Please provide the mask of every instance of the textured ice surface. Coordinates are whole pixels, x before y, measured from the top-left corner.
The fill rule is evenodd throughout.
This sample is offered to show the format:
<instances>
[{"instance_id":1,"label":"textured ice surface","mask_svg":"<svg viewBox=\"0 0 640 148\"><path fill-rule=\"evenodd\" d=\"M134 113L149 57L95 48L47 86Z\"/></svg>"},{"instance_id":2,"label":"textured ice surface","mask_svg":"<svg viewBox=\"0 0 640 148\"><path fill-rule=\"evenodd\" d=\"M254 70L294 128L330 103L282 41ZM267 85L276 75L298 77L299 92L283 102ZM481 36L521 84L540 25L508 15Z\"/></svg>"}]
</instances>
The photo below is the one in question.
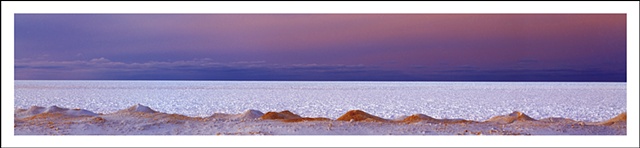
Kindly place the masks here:
<instances>
[{"instance_id":1,"label":"textured ice surface","mask_svg":"<svg viewBox=\"0 0 640 148\"><path fill-rule=\"evenodd\" d=\"M588 83L566 82L322 82L244 81L35 81L15 80L15 107L26 108L33 106L57 106L69 108L80 108L100 113L110 113L139 103L148 106L157 111L168 113L176 113L191 116L209 116L215 113L237 114L252 109L266 112L288 110L305 117L327 117L335 119L349 110L358 109L377 116L390 119L418 113L428 115L435 118L458 118L482 121L496 115L508 114L514 111L520 111L536 119L551 117L560 117L583 121L603 121L626 111L626 83Z\"/></svg>"}]
</instances>

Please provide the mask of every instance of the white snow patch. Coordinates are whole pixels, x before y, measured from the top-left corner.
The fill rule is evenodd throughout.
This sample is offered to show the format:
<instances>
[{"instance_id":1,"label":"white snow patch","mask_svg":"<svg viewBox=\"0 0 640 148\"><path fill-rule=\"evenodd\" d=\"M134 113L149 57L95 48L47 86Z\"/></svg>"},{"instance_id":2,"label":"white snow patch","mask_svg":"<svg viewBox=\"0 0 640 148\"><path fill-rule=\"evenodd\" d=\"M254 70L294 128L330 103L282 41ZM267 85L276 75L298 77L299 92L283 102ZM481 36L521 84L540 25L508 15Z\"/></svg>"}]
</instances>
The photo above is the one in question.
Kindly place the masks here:
<instances>
[{"instance_id":1,"label":"white snow patch","mask_svg":"<svg viewBox=\"0 0 640 148\"><path fill-rule=\"evenodd\" d=\"M134 105L124 110L128 112L132 112L149 113L154 113L158 112L154 110L147 106L141 105L142 104L138 104Z\"/></svg>"}]
</instances>

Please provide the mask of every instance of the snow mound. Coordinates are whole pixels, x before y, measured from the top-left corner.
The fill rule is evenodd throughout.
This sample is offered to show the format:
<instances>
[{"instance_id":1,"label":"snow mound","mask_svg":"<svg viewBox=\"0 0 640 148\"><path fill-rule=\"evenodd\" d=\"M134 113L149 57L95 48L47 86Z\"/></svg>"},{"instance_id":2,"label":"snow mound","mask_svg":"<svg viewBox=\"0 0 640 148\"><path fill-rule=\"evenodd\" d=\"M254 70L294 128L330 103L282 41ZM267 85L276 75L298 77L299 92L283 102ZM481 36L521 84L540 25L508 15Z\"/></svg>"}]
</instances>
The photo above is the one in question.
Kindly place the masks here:
<instances>
[{"instance_id":1,"label":"snow mound","mask_svg":"<svg viewBox=\"0 0 640 148\"><path fill-rule=\"evenodd\" d=\"M126 112L130 112L147 113L156 113L158 112L154 110L147 106L141 105L142 104L138 104L134 105L124 110Z\"/></svg>"},{"instance_id":2,"label":"snow mound","mask_svg":"<svg viewBox=\"0 0 640 148\"><path fill-rule=\"evenodd\" d=\"M302 118L302 117L287 110L279 112L268 112L259 118L264 119L297 119Z\"/></svg>"},{"instance_id":3,"label":"snow mound","mask_svg":"<svg viewBox=\"0 0 640 148\"><path fill-rule=\"evenodd\" d=\"M44 112L45 113L61 113L68 116L95 116L99 114L97 114L87 110L79 109L78 108L74 109L62 108L54 105L47 108L46 109Z\"/></svg>"},{"instance_id":4,"label":"snow mound","mask_svg":"<svg viewBox=\"0 0 640 148\"><path fill-rule=\"evenodd\" d=\"M241 114L240 113L237 117L237 119L254 119L259 118L265 114L260 111L250 109L246 111Z\"/></svg>"},{"instance_id":5,"label":"snow mound","mask_svg":"<svg viewBox=\"0 0 640 148\"><path fill-rule=\"evenodd\" d=\"M406 123L412 123L416 122L425 121L430 123L435 122L438 120L434 118L423 114L415 114L413 115L412 115L403 119L402 121Z\"/></svg>"},{"instance_id":6,"label":"snow mound","mask_svg":"<svg viewBox=\"0 0 640 148\"><path fill-rule=\"evenodd\" d=\"M250 109L240 114L233 114L215 113L207 118L217 119L234 120L239 120L248 119L250 120L259 118L265 114L260 111Z\"/></svg>"},{"instance_id":7,"label":"snow mound","mask_svg":"<svg viewBox=\"0 0 640 148\"><path fill-rule=\"evenodd\" d=\"M627 118L627 114L628 113L624 112L620 114L615 117L603 122L599 123L601 125L609 125L620 124L624 124L626 125Z\"/></svg>"},{"instance_id":8,"label":"snow mound","mask_svg":"<svg viewBox=\"0 0 640 148\"><path fill-rule=\"evenodd\" d=\"M518 111L514 111L513 113L506 115L502 115L493 117L486 121L487 122L492 122L500 124L508 124L519 121L536 121L536 120L523 113Z\"/></svg>"},{"instance_id":9,"label":"snow mound","mask_svg":"<svg viewBox=\"0 0 640 148\"><path fill-rule=\"evenodd\" d=\"M14 117L19 118L24 118L40 116L43 117L70 117L91 116L95 116L99 115L95 113L87 110L79 109L73 109L63 108L53 105L55 106L45 107L33 106L26 110L22 109L18 109L15 114Z\"/></svg>"},{"instance_id":10,"label":"snow mound","mask_svg":"<svg viewBox=\"0 0 640 148\"><path fill-rule=\"evenodd\" d=\"M320 118L322 117L314 118L302 117L287 110L279 112L268 112L262 116L261 115L260 119L267 120L280 120L284 122L294 122L313 121L330 121L330 119L328 118Z\"/></svg>"},{"instance_id":11,"label":"snow mound","mask_svg":"<svg viewBox=\"0 0 640 148\"><path fill-rule=\"evenodd\" d=\"M416 114L412 115L403 119L402 122L409 123L421 122L423 121L429 123L467 123L476 122L474 121L467 120L461 119L436 119L432 117L422 114Z\"/></svg>"},{"instance_id":12,"label":"snow mound","mask_svg":"<svg viewBox=\"0 0 640 148\"><path fill-rule=\"evenodd\" d=\"M41 113L45 111L46 108L45 107L35 106L31 106L30 108L25 110L26 109L16 109L14 117L17 118L23 118L33 116Z\"/></svg>"},{"instance_id":13,"label":"snow mound","mask_svg":"<svg viewBox=\"0 0 640 148\"><path fill-rule=\"evenodd\" d=\"M31 106L27 111L27 112L37 114L37 113L41 113L44 112L45 108L46 107L35 106Z\"/></svg>"},{"instance_id":14,"label":"snow mound","mask_svg":"<svg viewBox=\"0 0 640 148\"><path fill-rule=\"evenodd\" d=\"M95 113L87 110L79 109L70 109L66 111L65 110L65 115L76 116L96 116L99 115Z\"/></svg>"},{"instance_id":15,"label":"snow mound","mask_svg":"<svg viewBox=\"0 0 640 148\"><path fill-rule=\"evenodd\" d=\"M337 120L340 121L368 121L381 122L385 122L390 121L385 119L372 115L360 110L351 110L346 113L338 118Z\"/></svg>"},{"instance_id":16,"label":"snow mound","mask_svg":"<svg viewBox=\"0 0 640 148\"><path fill-rule=\"evenodd\" d=\"M114 113L106 114L101 117L108 117L104 119L121 118L125 118L137 120L138 119L145 119L146 121L159 122L177 124L182 124L188 121L208 121L208 118L186 116L181 114L170 114L156 111L147 106L141 104L137 104L132 106L125 109L120 110Z\"/></svg>"},{"instance_id":17,"label":"snow mound","mask_svg":"<svg viewBox=\"0 0 640 148\"><path fill-rule=\"evenodd\" d=\"M53 113L62 112L67 110L69 110L65 108L61 108L59 107L54 105L54 106L47 107L44 112L47 113Z\"/></svg>"}]
</instances>

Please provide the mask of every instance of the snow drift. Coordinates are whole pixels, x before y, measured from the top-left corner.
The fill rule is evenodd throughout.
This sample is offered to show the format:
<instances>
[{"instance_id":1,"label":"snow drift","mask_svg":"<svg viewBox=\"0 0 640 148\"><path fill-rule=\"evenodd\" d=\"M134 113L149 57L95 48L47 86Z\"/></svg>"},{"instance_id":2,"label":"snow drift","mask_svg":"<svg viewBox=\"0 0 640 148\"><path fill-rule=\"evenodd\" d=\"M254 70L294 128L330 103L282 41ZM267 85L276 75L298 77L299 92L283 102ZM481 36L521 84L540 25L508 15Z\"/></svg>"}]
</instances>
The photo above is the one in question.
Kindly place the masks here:
<instances>
[{"instance_id":1,"label":"snow drift","mask_svg":"<svg viewBox=\"0 0 640 148\"><path fill-rule=\"evenodd\" d=\"M326 135L363 134L367 135L376 134L451 134L488 134L511 135L528 135L532 134L555 135L575 134L590 135L626 135L626 111L608 120L599 122L586 122L563 118L546 118L537 120L519 111L504 115L495 116L485 121L477 121L461 119L438 119L422 114L414 114L397 120L385 119L360 110L351 110L334 120L324 117L303 117L287 110L276 112L263 113L259 111L250 109L238 114L230 114L216 113L207 117L193 117L177 114L169 114L156 111L139 103L130 107L112 113L100 114L81 109L71 109L55 106L45 107L33 106L27 109L16 109L14 115L14 130L17 135L38 135L61 134L82 135L86 134L107 135L117 135L162 134L166 135L187 134L191 135L228 134L295 134L310 135L317 134Z\"/></svg>"}]
</instances>

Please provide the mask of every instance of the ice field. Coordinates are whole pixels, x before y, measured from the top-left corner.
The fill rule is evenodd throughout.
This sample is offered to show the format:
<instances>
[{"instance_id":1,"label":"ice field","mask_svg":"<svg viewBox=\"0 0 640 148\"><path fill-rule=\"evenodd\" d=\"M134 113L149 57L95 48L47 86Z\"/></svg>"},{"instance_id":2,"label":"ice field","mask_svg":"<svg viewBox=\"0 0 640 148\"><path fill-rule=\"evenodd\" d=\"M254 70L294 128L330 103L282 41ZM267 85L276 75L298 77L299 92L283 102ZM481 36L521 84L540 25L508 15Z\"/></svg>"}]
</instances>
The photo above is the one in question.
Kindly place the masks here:
<instances>
[{"instance_id":1,"label":"ice field","mask_svg":"<svg viewBox=\"0 0 640 148\"><path fill-rule=\"evenodd\" d=\"M266 112L288 110L296 114L307 117L324 117L335 119L349 110L358 109L379 117L394 119L418 113L428 115L435 118L464 119L482 121L497 115L509 114L514 111L520 111L536 119L551 117L561 117L582 121L597 122L606 120L626 111L626 83L600 82L344 82L333 81L319 82L297 81L51 81L15 80L15 108L26 108L33 106L58 106L68 108L80 108L99 113L111 113L136 104L142 104L150 107L159 112L180 114L195 117L203 117L218 113L238 114L250 109Z\"/></svg>"}]
</instances>

